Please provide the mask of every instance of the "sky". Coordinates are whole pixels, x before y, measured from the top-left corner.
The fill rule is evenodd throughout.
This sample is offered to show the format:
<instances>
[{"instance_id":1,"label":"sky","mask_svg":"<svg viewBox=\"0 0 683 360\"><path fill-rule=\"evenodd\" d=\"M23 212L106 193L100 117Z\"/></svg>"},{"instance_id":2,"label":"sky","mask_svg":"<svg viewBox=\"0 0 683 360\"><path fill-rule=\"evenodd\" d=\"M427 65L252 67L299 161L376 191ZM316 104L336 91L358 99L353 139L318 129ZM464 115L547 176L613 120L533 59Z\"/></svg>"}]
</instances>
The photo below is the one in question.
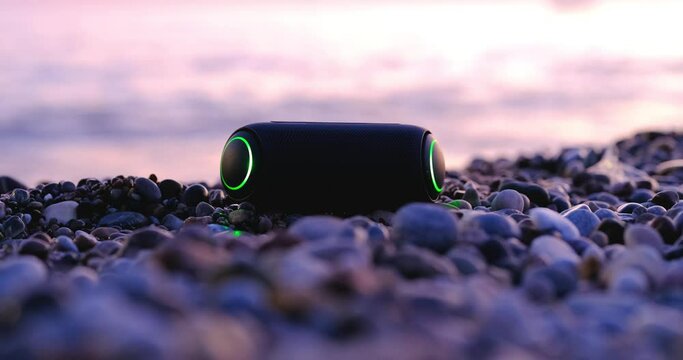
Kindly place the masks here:
<instances>
[{"instance_id":1,"label":"sky","mask_svg":"<svg viewBox=\"0 0 683 360\"><path fill-rule=\"evenodd\" d=\"M30 184L48 180L125 175L171 177L186 181L217 182L219 153L227 137L238 127L253 122L277 120L411 123L430 129L442 143L449 168L463 167L473 156L504 157L574 145L602 145L644 129L681 130L683 110L683 48L676 36L683 33L683 1L475 1L251 2L111 1L92 3L80 1L23 2L0 0L0 141L6 155L0 171Z\"/></svg>"}]
</instances>

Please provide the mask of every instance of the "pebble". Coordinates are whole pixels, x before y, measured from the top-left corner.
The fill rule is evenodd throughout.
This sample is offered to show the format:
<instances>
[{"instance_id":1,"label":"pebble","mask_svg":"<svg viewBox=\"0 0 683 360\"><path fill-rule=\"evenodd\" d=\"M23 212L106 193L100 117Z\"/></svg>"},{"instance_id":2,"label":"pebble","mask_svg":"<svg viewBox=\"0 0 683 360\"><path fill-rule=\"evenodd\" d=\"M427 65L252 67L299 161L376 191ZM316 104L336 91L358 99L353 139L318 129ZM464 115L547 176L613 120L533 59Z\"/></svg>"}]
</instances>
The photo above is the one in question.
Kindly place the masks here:
<instances>
[{"instance_id":1,"label":"pebble","mask_svg":"<svg viewBox=\"0 0 683 360\"><path fill-rule=\"evenodd\" d=\"M171 240L173 236L167 231L154 227L147 227L149 228L140 229L131 234L125 246L124 255L129 256L135 255L141 250L153 249Z\"/></svg>"},{"instance_id":2,"label":"pebble","mask_svg":"<svg viewBox=\"0 0 683 360\"><path fill-rule=\"evenodd\" d=\"M12 239L24 232L26 227L24 223L20 217L15 215L6 219L2 225L3 231L5 238Z\"/></svg>"},{"instance_id":3,"label":"pebble","mask_svg":"<svg viewBox=\"0 0 683 360\"><path fill-rule=\"evenodd\" d=\"M521 231L519 225L513 221L510 217L494 213L486 213L474 211L464 216L461 222L459 231L461 240L476 243L486 240L491 237L496 238L521 238Z\"/></svg>"},{"instance_id":4,"label":"pebble","mask_svg":"<svg viewBox=\"0 0 683 360\"><path fill-rule=\"evenodd\" d=\"M31 255L43 260L47 259L49 251L48 245L43 241L32 239L22 240L18 253L21 255Z\"/></svg>"},{"instance_id":5,"label":"pebble","mask_svg":"<svg viewBox=\"0 0 683 360\"><path fill-rule=\"evenodd\" d=\"M578 206L571 209L566 213L565 212L564 217L573 223L578 230L581 236L588 237L599 226L600 222L600 218L587 208L585 207Z\"/></svg>"},{"instance_id":6,"label":"pebble","mask_svg":"<svg viewBox=\"0 0 683 360\"><path fill-rule=\"evenodd\" d=\"M534 255L547 260L551 263L559 261L567 261L578 265L580 258L572 248L564 241L556 237L548 235L543 235L533 240L530 249L530 254Z\"/></svg>"},{"instance_id":7,"label":"pebble","mask_svg":"<svg viewBox=\"0 0 683 360\"><path fill-rule=\"evenodd\" d=\"M166 227L167 229L172 231L180 229L183 225L183 220L172 214L167 214L162 220L162 225Z\"/></svg>"},{"instance_id":8,"label":"pebble","mask_svg":"<svg viewBox=\"0 0 683 360\"><path fill-rule=\"evenodd\" d=\"M158 185L163 199L175 198L180 196L182 191L182 185L178 182L174 180L170 179L162 180Z\"/></svg>"},{"instance_id":9,"label":"pebble","mask_svg":"<svg viewBox=\"0 0 683 360\"><path fill-rule=\"evenodd\" d=\"M201 202L205 202L208 201L208 196L209 194L207 188L200 184L195 184L188 187L183 193L182 198L182 202L189 206L195 206Z\"/></svg>"},{"instance_id":10,"label":"pebble","mask_svg":"<svg viewBox=\"0 0 683 360\"><path fill-rule=\"evenodd\" d=\"M77 219L77 209L79 205L78 202L69 200L55 203L46 207L43 212L43 215L47 221L55 220L58 224L65 225L69 223L69 221Z\"/></svg>"},{"instance_id":11,"label":"pebble","mask_svg":"<svg viewBox=\"0 0 683 360\"><path fill-rule=\"evenodd\" d=\"M28 203L30 199L30 195L28 191L24 189L18 188L12 191L11 195L11 199L20 204L26 204Z\"/></svg>"},{"instance_id":12,"label":"pebble","mask_svg":"<svg viewBox=\"0 0 683 360\"><path fill-rule=\"evenodd\" d=\"M61 235L56 238L56 242L55 249L59 251L66 252L71 252L78 253L79 249L69 237L62 235Z\"/></svg>"},{"instance_id":13,"label":"pebble","mask_svg":"<svg viewBox=\"0 0 683 360\"><path fill-rule=\"evenodd\" d=\"M624 234L624 244L628 247L634 247L643 245L652 247L656 249L660 252L664 250L664 243L659 233L650 226L638 224L634 224L626 227Z\"/></svg>"},{"instance_id":14,"label":"pebble","mask_svg":"<svg viewBox=\"0 0 683 360\"><path fill-rule=\"evenodd\" d=\"M94 236L88 233L78 230L80 231L76 231L75 236L73 242L75 244L79 251L83 252L91 249L97 245L98 241Z\"/></svg>"},{"instance_id":15,"label":"pebble","mask_svg":"<svg viewBox=\"0 0 683 360\"><path fill-rule=\"evenodd\" d=\"M6 215L6 204L5 206L4 202L0 201L0 219L3 219Z\"/></svg>"},{"instance_id":16,"label":"pebble","mask_svg":"<svg viewBox=\"0 0 683 360\"><path fill-rule=\"evenodd\" d=\"M155 203L160 201L162 197L161 191L158 185L150 179L142 177L137 177L135 181L133 189L145 202Z\"/></svg>"},{"instance_id":17,"label":"pebble","mask_svg":"<svg viewBox=\"0 0 683 360\"><path fill-rule=\"evenodd\" d=\"M529 215L536 225L538 229L545 232L552 231L557 231L565 239L575 239L579 238L580 234L578 230L574 224L557 213L547 208L534 208L529 211Z\"/></svg>"},{"instance_id":18,"label":"pebble","mask_svg":"<svg viewBox=\"0 0 683 360\"><path fill-rule=\"evenodd\" d=\"M428 249L440 253L444 253L452 247L457 239L457 225L455 217L449 212L443 208L433 204L414 203L405 206L399 209L393 219L392 238L397 244L409 244Z\"/></svg>"},{"instance_id":19,"label":"pebble","mask_svg":"<svg viewBox=\"0 0 683 360\"><path fill-rule=\"evenodd\" d=\"M210 216L214 213L215 209L213 206L206 202L200 202L196 207L196 216L200 217L205 216Z\"/></svg>"},{"instance_id":20,"label":"pebble","mask_svg":"<svg viewBox=\"0 0 683 360\"><path fill-rule=\"evenodd\" d=\"M527 196L534 204L542 206L547 206L550 202L550 197L548 191L539 185L534 184L512 181L504 184L500 187L499 191L507 189L511 189L523 194Z\"/></svg>"},{"instance_id":21,"label":"pebble","mask_svg":"<svg viewBox=\"0 0 683 360\"><path fill-rule=\"evenodd\" d=\"M657 193L650 201L655 204L659 205L667 209L672 207L677 204L679 200L679 196L678 192L674 191L666 190L668 191L662 191Z\"/></svg>"},{"instance_id":22,"label":"pebble","mask_svg":"<svg viewBox=\"0 0 683 360\"><path fill-rule=\"evenodd\" d=\"M149 222L145 216L137 212L127 211L122 211L120 212L116 212L103 216L99 221L98 225L104 227L113 227L115 226L123 228L138 228L147 225Z\"/></svg>"},{"instance_id":23,"label":"pebble","mask_svg":"<svg viewBox=\"0 0 683 360\"><path fill-rule=\"evenodd\" d=\"M5 259L0 263L0 298L4 301L15 299L19 299L45 283L48 277L48 270L42 261L32 256L16 256Z\"/></svg>"},{"instance_id":24,"label":"pebble","mask_svg":"<svg viewBox=\"0 0 683 360\"><path fill-rule=\"evenodd\" d=\"M491 210L514 209L520 211L520 212L524 210L524 200L521 194L514 190L510 189L506 189L498 193L494 199L491 204Z\"/></svg>"}]
</instances>

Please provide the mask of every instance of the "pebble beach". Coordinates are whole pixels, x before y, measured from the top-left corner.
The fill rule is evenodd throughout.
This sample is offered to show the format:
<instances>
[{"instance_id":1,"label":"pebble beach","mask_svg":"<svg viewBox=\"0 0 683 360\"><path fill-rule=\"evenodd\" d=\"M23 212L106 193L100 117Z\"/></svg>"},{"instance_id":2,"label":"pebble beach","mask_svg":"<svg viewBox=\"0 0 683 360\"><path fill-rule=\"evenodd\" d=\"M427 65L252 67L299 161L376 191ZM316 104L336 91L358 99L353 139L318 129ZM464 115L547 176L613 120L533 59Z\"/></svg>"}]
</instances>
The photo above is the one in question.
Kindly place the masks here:
<instances>
[{"instance_id":1,"label":"pebble beach","mask_svg":"<svg viewBox=\"0 0 683 360\"><path fill-rule=\"evenodd\" d=\"M20 173L0 177L0 359L461 359L601 359L605 358L674 359L683 358L683 133L644 132L602 147L575 147L548 154L535 154L496 160L473 159L465 168L448 172L442 195L435 204L409 203L394 212L379 210L366 214L309 215L261 212L250 203L232 203L218 183L187 184L150 175L42 183L31 189L20 182Z\"/></svg>"}]
</instances>

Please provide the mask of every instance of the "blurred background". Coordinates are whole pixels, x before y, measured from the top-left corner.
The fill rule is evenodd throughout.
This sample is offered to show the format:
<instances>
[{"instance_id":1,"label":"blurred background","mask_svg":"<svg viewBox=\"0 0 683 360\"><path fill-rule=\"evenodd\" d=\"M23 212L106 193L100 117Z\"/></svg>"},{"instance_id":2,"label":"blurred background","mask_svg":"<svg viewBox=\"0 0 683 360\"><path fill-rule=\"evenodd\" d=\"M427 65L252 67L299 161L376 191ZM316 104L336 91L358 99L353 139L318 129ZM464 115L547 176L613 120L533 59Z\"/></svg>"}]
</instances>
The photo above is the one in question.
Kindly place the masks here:
<instances>
[{"instance_id":1,"label":"blurred background","mask_svg":"<svg viewBox=\"0 0 683 360\"><path fill-rule=\"evenodd\" d=\"M682 1L573 1L569 0L393 1L388 0L336 1L163 1L147 0L67 1L0 0L0 175L10 175L32 186L43 180L77 180L83 177L108 177L120 174L146 176L154 172L161 178L217 183L221 148L232 131L249 122L277 120L375 122L401 122L417 124L433 131L445 150L448 167L459 168L474 156L493 157L557 149L563 145L605 144L643 129L683 129L683 48L680 44Z\"/></svg>"}]
</instances>

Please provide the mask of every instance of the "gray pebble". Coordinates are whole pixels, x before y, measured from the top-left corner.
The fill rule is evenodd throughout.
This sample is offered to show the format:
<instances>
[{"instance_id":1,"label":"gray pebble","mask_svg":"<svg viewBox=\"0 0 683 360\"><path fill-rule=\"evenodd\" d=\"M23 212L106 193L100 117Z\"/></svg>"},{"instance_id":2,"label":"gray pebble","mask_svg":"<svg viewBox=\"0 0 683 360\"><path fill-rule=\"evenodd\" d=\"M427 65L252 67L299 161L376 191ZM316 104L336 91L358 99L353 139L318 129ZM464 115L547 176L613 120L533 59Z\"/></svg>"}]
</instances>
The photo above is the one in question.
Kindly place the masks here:
<instances>
[{"instance_id":1,"label":"gray pebble","mask_svg":"<svg viewBox=\"0 0 683 360\"><path fill-rule=\"evenodd\" d=\"M399 244L410 244L430 249L436 252L446 252L450 247L454 245L457 237L457 226L455 218L451 213L440 206L434 204L414 203L405 206L399 209L393 219L392 239Z\"/></svg>"},{"instance_id":2,"label":"gray pebble","mask_svg":"<svg viewBox=\"0 0 683 360\"><path fill-rule=\"evenodd\" d=\"M495 211L495 210L508 209L514 209L520 211L520 212L524 210L524 200L520 193L514 190L510 189L506 189L499 192L493 200L491 204L491 209Z\"/></svg>"}]
</instances>

